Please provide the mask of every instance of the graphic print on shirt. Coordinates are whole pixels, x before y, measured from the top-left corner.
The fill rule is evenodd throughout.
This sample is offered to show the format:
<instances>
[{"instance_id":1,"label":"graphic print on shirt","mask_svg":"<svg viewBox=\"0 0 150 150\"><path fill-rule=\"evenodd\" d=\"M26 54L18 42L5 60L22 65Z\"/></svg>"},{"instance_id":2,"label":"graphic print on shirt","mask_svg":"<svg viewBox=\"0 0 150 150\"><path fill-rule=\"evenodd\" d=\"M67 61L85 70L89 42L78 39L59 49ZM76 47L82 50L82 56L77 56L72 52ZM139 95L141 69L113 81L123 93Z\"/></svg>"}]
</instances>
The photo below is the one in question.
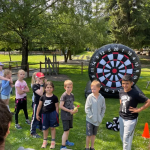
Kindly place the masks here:
<instances>
[{"instance_id":1,"label":"graphic print on shirt","mask_svg":"<svg viewBox=\"0 0 150 150\"><path fill-rule=\"evenodd\" d=\"M65 105L67 108L72 109L72 104L73 100L74 99L70 98L66 100Z\"/></svg>"},{"instance_id":2,"label":"graphic print on shirt","mask_svg":"<svg viewBox=\"0 0 150 150\"><path fill-rule=\"evenodd\" d=\"M20 89L23 90L25 89L25 85L21 86L20 84Z\"/></svg>"},{"instance_id":3,"label":"graphic print on shirt","mask_svg":"<svg viewBox=\"0 0 150 150\"><path fill-rule=\"evenodd\" d=\"M47 106L51 104L52 102L52 100L45 100L44 105L45 106Z\"/></svg>"},{"instance_id":4,"label":"graphic print on shirt","mask_svg":"<svg viewBox=\"0 0 150 150\"><path fill-rule=\"evenodd\" d=\"M130 102L130 97L126 95L125 95L121 97L122 107L122 112L127 113L126 106L126 104L129 100Z\"/></svg>"}]
</instances>

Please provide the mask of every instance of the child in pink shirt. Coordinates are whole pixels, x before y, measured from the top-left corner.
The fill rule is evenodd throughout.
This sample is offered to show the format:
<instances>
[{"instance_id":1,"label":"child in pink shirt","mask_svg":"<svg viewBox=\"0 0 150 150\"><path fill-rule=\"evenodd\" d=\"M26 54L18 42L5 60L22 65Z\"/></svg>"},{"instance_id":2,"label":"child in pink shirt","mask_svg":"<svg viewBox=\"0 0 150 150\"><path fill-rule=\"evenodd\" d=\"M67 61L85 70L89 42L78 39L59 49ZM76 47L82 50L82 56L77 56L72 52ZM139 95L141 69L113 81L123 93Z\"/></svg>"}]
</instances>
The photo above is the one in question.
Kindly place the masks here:
<instances>
[{"instance_id":1,"label":"child in pink shirt","mask_svg":"<svg viewBox=\"0 0 150 150\"><path fill-rule=\"evenodd\" d=\"M23 80L25 76L25 71L23 70L19 70L18 73L18 79L15 84L16 97L15 102L15 128L19 129L23 129L22 128L18 123L18 115L20 110L23 109L25 115L26 121L26 123L30 125L30 122L28 118L27 105L27 97L26 93L29 92L29 89L26 82Z\"/></svg>"}]
</instances>

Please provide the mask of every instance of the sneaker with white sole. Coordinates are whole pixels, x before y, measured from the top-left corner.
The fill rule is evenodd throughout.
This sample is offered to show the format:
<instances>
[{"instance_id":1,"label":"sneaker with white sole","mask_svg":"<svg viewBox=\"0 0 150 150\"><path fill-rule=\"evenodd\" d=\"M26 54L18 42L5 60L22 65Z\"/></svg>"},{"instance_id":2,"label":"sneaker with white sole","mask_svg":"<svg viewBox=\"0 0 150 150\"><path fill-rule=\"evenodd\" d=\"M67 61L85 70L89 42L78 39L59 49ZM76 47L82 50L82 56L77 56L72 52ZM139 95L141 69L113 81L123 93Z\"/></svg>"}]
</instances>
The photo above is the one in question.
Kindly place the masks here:
<instances>
[{"instance_id":1,"label":"sneaker with white sole","mask_svg":"<svg viewBox=\"0 0 150 150\"><path fill-rule=\"evenodd\" d=\"M26 120L25 123L29 125L32 123L28 120Z\"/></svg>"},{"instance_id":2,"label":"sneaker with white sole","mask_svg":"<svg viewBox=\"0 0 150 150\"><path fill-rule=\"evenodd\" d=\"M65 150L66 149L67 150L67 147L63 147L61 146L60 150Z\"/></svg>"},{"instance_id":3,"label":"sneaker with white sole","mask_svg":"<svg viewBox=\"0 0 150 150\"><path fill-rule=\"evenodd\" d=\"M31 134L32 137L37 138L41 138L41 136L37 134Z\"/></svg>"},{"instance_id":4,"label":"sneaker with white sole","mask_svg":"<svg viewBox=\"0 0 150 150\"><path fill-rule=\"evenodd\" d=\"M22 128L19 124L15 124L15 128L18 129L22 129Z\"/></svg>"}]
</instances>

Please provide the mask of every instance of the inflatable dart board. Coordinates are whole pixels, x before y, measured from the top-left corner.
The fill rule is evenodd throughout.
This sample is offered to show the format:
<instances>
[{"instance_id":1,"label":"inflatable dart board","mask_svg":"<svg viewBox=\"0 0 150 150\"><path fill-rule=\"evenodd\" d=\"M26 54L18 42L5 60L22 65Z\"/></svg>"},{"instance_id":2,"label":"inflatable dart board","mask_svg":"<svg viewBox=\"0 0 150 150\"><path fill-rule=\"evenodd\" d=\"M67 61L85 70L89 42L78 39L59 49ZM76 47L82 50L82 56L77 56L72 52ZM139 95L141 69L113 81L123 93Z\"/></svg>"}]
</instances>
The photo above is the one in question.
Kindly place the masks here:
<instances>
[{"instance_id":1,"label":"inflatable dart board","mask_svg":"<svg viewBox=\"0 0 150 150\"><path fill-rule=\"evenodd\" d=\"M89 71L89 77L91 81L91 82L96 79L97 80L99 80L101 84L101 88L100 93L101 91L102 95L109 97L117 97L114 95L118 95L118 93L122 87L121 83L122 79L123 76L127 74L131 75L133 78L133 82L134 82L133 86L135 85L138 80L140 76L141 70L141 66L140 61L138 57L134 51L130 48L124 45L120 44L109 44L102 47L95 52L91 58L89 64L89 68L88 73Z\"/></svg>"}]
</instances>

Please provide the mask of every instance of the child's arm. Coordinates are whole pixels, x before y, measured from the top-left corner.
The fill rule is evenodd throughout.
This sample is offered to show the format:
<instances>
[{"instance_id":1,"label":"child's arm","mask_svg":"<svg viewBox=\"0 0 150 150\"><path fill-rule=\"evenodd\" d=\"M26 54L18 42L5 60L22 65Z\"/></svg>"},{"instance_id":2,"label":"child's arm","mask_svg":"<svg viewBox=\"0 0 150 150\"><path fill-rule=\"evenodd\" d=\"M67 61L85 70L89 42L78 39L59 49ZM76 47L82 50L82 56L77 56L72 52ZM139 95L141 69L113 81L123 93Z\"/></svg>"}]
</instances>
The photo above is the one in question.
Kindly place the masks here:
<instances>
[{"instance_id":1,"label":"child's arm","mask_svg":"<svg viewBox=\"0 0 150 150\"><path fill-rule=\"evenodd\" d=\"M59 108L63 110L72 114L73 114L73 110L72 109L68 109L64 107L64 101L60 101L60 103Z\"/></svg>"},{"instance_id":2,"label":"child's arm","mask_svg":"<svg viewBox=\"0 0 150 150\"><path fill-rule=\"evenodd\" d=\"M142 111L150 106L150 99L148 99L143 106L139 108L135 108L131 107L130 106L129 111L131 111L131 113L138 113Z\"/></svg>"},{"instance_id":3,"label":"child's arm","mask_svg":"<svg viewBox=\"0 0 150 150\"><path fill-rule=\"evenodd\" d=\"M55 102L56 111L59 115L59 106L58 101L56 104Z\"/></svg>"},{"instance_id":4,"label":"child's arm","mask_svg":"<svg viewBox=\"0 0 150 150\"><path fill-rule=\"evenodd\" d=\"M6 81L6 83L3 79L2 83L2 87L3 89L8 87L9 85L9 81Z\"/></svg>"},{"instance_id":5,"label":"child's arm","mask_svg":"<svg viewBox=\"0 0 150 150\"><path fill-rule=\"evenodd\" d=\"M11 82L11 79L6 78L2 76L0 76L0 80L5 80Z\"/></svg>"},{"instance_id":6,"label":"child's arm","mask_svg":"<svg viewBox=\"0 0 150 150\"><path fill-rule=\"evenodd\" d=\"M19 94L20 95L26 93L19 88L21 87L16 87L18 95Z\"/></svg>"},{"instance_id":7,"label":"child's arm","mask_svg":"<svg viewBox=\"0 0 150 150\"><path fill-rule=\"evenodd\" d=\"M39 113L42 107L43 103L40 99L38 106L36 114L36 118L39 122L41 118L40 119Z\"/></svg>"},{"instance_id":8,"label":"child's arm","mask_svg":"<svg viewBox=\"0 0 150 150\"><path fill-rule=\"evenodd\" d=\"M34 92L40 96L44 95L43 94L43 87L40 86L40 89L39 89Z\"/></svg>"},{"instance_id":9,"label":"child's arm","mask_svg":"<svg viewBox=\"0 0 150 150\"><path fill-rule=\"evenodd\" d=\"M26 93L29 92L29 89L27 85L23 91Z\"/></svg>"},{"instance_id":10,"label":"child's arm","mask_svg":"<svg viewBox=\"0 0 150 150\"><path fill-rule=\"evenodd\" d=\"M103 119L105 111L106 109L105 100L104 98L101 110L101 114L100 114Z\"/></svg>"},{"instance_id":11,"label":"child's arm","mask_svg":"<svg viewBox=\"0 0 150 150\"><path fill-rule=\"evenodd\" d=\"M85 106L85 111L88 117L91 118L93 115L91 111L91 107L92 103L91 104L90 99L88 95Z\"/></svg>"}]
</instances>

